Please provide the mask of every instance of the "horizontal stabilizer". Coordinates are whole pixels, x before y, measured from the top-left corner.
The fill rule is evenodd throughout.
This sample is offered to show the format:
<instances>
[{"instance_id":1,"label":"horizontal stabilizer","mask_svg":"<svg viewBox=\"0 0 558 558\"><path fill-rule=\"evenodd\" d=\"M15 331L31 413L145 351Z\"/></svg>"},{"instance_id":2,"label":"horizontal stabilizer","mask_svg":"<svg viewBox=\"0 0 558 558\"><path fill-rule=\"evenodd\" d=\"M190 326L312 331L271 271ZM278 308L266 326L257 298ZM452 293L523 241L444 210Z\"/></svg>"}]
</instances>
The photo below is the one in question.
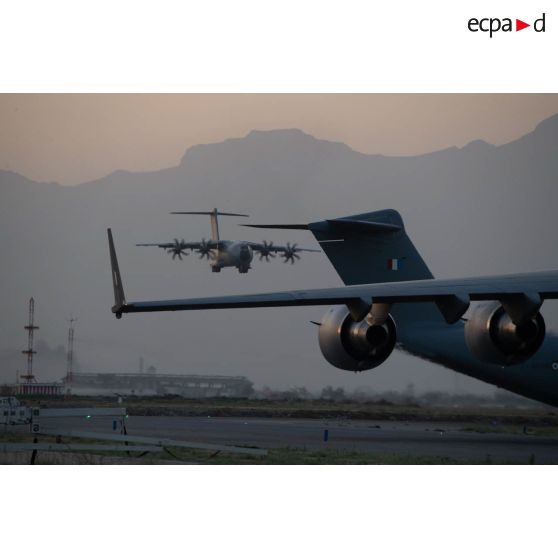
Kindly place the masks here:
<instances>
[{"instance_id":1,"label":"horizontal stabilizer","mask_svg":"<svg viewBox=\"0 0 558 558\"><path fill-rule=\"evenodd\" d=\"M239 226L256 228L277 229L283 229L304 230L308 230L309 226L306 224L272 224L268 225L254 224L243 224Z\"/></svg>"},{"instance_id":2,"label":"horizontal stabilizer","mask_svg":"<svg viewBox=\"0 0 558 558\"><path fill-rule=\"evenodd\" d=\"M231 213L216 211L207 212L185 211L176 211L174 212L170 212L170 214L196 215L204 215L231 216L246 217L250 216L246 214Z\"/></svg>"},{"instance_id":3,"label":"horizontal stabilizer","mask_svg":"<svg viewBox=\"0 0 558 558\"><path fill-rule=\"evenodd\" d=\"M217 242L220 240L218 221L218 216L227 216L250 217L246 214L233 213L227 212L221 212L216 208L214 208L213 211L208 212L206 211L182 211L170 212L170 214L193 215L209 215L211 222L212 237L212 241Z\"/></svg>"}]
</instances>

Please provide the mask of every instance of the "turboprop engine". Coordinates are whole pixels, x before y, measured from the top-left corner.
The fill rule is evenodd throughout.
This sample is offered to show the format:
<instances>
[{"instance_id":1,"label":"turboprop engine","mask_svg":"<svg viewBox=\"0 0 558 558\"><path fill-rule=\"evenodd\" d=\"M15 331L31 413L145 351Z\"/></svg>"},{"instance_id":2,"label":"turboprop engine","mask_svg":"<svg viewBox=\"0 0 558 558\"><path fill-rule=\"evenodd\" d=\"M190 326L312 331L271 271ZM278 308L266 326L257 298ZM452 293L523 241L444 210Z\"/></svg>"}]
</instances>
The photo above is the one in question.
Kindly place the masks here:
<instances>
[{"instance_id":1,"label":"turboprop engine","mask_svg":"<svg viewBox=\"0 0 558 558\"><path fill-rule=\"evenodd\" d=\"M523 362L535 354L542 344L545 337L545 323L542 315L538 312L532 317L524 320L516 324L500 303L494 302L479 305L472 313L465 326L465 341L471 353L481 360L486 362L503 365L511 365Z\"/></svg>"},{"instance_id":2,"label":"turboprop engine","mask_svg":"<svg viewBox=\"0 0 558 558\"><path fill-rule=\"evenodd\" d=\"M393 351L396 341L396 329L395 322L387 312L379 321L370 314L360 320L355 320L346 306L334 306L329 309L324 316L320 325L318 335L320 348L327 361L334 366L344 370L357 371L368 370L376 367L383 363Z\"/></svg>"}]
</instances>

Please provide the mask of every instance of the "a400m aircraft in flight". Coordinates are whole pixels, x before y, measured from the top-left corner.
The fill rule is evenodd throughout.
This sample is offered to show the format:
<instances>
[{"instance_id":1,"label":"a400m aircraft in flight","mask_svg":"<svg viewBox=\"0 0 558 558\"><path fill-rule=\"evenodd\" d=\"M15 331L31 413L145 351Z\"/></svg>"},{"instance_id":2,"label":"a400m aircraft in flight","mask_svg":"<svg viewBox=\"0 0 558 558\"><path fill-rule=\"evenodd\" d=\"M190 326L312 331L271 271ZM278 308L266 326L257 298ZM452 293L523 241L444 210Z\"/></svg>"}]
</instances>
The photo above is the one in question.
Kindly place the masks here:
<instances>
[{"instance_id":1,"label":"a400m aircraft in flight","mask_svg":"<svg viewBox=\"0 0 558 558\"><path fill-rule=\"evenodd\" d=\"M225 240L221 239L219 232L218 215L226 216L249 217L244 214L219 212L216 207L212 212L186 211L174 212L170 214L193 215L209 215L211 222L211 239L197 242L186 242L175 238L173 242L167 243L142 243L135 246L154 246L162 248L172 255L173 261L177 256L181 261L183 255L188 255L187 250L197 251L200 259L205 258L209 259L212 272L220 272L223 267L236 267L240 273L247 273L251 266L255 251L259 254L259 261L264 259L268 262L278 253L282 256L284 262L294 264L296 259L300 259L299 252L320 252L318 250L299 248L296 243L292 245L288 243L284 246L276 246L271 242L264 241L260 243L247 241Z\"/></svg>"},{"instance_id":2,"label":"a400m aircraft in flight","mask_svg":"<svg viewBox=\"0 0 558 558\"><path fill-rule=\"evenodd\" d=\"M335 367L351 371L370 370L382 364L390 355L395 347L419 357L536 400L558 406L558 337L546 333L544 320L539 310L544 300L558 298L558 271L444 280L435 279L406 233L401 216L394 209L374 212L298 225L251 225L267 228L306 229L312 232L343 281L343 287L189 299L126 302L111 231L108 232L115 302L112 311L118 319L125 313L235 308L330 305L319 325L318 340L323 356ZM479 304L466 317L471 301Z\"/></svg>"}]
</instances>

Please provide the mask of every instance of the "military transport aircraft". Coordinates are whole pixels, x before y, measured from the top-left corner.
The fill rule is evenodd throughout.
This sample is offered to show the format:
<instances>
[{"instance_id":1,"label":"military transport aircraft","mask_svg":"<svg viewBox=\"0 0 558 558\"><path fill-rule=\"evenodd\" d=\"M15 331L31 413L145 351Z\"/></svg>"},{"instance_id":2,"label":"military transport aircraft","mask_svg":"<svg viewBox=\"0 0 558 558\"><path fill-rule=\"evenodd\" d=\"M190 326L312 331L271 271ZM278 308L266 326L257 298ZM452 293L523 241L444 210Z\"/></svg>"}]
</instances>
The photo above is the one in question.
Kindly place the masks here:
<instances>
[{"instance_id":1,"label":"military transport aircraft","mask_svg":"<svg viewBox=\"0 0 558 558\"><path fill-rule=\"evenodd\" d=\"M324 357L336 368L353 371L370 370L382 364L396 347L419 357L531 398L558 406L558 337L545 333L545 321L539 311L544 299L558 299L558 271L443 280L435 279L407 235L400 214L393 209L299 225L274 225L270 228L306 229L312 232L345 284L343 287L189 299L126 302L111 232L108 230L115 301L112 311L118 319L124 313L210 309L318 305L331 305L319 324L318 341ZM468 312L471 300L477 305Z\"/></svg>"},{"instance_id":2,"label":"military transport aircraft","mask_svg":"<svg viewBox=\"0 0 558 558\"><path fill-rule=\"evenodd\" d=\"M263 241L261 244L247 241L221 240L219 235L218 216L228 216L249 217L243 214L219 212L216 208L210 212L171 212L171 214L210 215L212 235L210 240L203 239L199 242L187 242L175 238L171 243L139 244L135 246L155 246L166 249L167 253L172 254L173 261L177 256L181 261L183 255L188 255L188 250L196 251L201 259L205 257L211 261L211 271L220 272L223 267L236 267L240 273L247 273L251 267L251 263L255 252L259 253L259 260L274 258L277 253L281 253L284 262L294 264L296 259L300 259L299 252L320 252L318 250L298 248L296 243L292 245L288 243L284 246L274 246L272 242Z\"/></svg>"}]
</instances>

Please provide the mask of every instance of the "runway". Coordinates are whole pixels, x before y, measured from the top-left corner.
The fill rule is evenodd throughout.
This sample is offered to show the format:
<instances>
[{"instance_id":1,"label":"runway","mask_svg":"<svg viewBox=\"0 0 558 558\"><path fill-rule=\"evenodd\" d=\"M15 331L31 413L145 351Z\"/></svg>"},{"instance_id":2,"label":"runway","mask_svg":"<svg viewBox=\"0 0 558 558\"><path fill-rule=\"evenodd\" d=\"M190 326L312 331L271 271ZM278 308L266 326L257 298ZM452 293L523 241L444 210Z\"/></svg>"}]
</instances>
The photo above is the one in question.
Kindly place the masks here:
<instances>
[{"instance_id":1,"label":"runway","mask_svg":"<svg viewBox=\"0 0 558 558\"><path fill-rule=\"evenodd\" d=\"M264 448L301 448L314 451L323 449L350 450L385 456L389 455L423 457L441 457L464 461L528 464L533 461L538 464L558 464L558 437L547 437L525 434L471 432L463 430L470 425L456 423L433 423L386 421L382 422L302 419L258 419L196 417L130 416L127 422L128 434L228 445L246 445ZM50 419L44 421L44 427L76 430L83 429L104 432L112 432L112 422L106 419L74 419ZM324 430L327 430L328 440L324 441Z\"/></svg>"}]
</instances>

